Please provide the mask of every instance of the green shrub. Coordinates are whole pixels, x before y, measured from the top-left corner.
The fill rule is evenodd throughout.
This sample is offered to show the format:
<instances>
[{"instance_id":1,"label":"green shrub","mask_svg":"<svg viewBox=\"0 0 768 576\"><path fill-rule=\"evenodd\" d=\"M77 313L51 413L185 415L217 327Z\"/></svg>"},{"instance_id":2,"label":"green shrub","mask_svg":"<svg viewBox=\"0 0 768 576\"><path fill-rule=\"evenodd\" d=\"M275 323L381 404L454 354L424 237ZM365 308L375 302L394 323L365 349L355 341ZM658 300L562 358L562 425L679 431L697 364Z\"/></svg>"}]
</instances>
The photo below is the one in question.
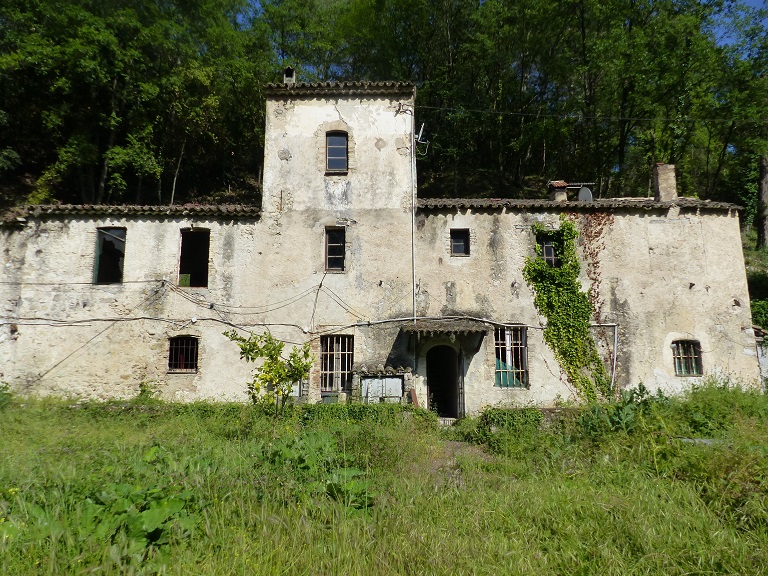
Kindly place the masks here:
<instances>
[{"instance_id":1,"label":"green shrub","mask_svg":"<svg viewBox=\"0 0 768 576\"><path fill-rule=\"evenodd\" d=\"M12 393L10 389L10 385L6 382L0 382L0 410L6 409L11 402L12 398Z\"/></svg>"}]
</instances>

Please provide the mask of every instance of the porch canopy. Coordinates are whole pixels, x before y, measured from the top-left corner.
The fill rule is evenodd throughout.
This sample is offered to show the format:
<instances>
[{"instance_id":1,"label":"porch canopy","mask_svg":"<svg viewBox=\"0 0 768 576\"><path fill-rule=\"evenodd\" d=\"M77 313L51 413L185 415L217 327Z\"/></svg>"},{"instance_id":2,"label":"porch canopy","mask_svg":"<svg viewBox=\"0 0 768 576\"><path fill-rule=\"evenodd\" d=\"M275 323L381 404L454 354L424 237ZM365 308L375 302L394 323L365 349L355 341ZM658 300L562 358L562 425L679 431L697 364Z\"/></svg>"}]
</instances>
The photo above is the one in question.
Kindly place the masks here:
<instances>
[{"instance_id":1,"label":"porch canopy","mask_svg":"<svg viewBox=\"0 0 768 576\"><path fill-rule=\"evenodd\" d=\"M404 322L401 326L401 331L410 334L416 334L420 336L451 335L467 335L480 333L484 334L493 329L493 325L484 321L466 318L452 318L431 319L420 319Z\"/></svg>"}]
</instances>

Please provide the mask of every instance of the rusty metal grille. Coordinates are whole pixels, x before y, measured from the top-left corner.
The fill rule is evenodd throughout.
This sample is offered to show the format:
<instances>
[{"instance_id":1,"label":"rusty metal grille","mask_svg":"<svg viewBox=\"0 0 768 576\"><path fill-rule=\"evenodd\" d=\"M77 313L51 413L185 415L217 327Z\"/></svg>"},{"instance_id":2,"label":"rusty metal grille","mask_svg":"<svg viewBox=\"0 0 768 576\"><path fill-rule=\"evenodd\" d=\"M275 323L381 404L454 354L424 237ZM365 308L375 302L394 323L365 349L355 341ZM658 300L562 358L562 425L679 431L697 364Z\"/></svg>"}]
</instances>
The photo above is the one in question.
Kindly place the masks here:
<instances>
[{"instance_id":1,"label":"rusty metal grille","mask_svg":"<svg viewBox=\"0 0 768 576\"><path fill-rule=\"evenodd\" d=\"M496 361L495 386L505 388L527 388L529 383L528 377L527 354L527 328L523 326L515 326L513 327L496 327L495 332L495 353Z\"/></svg>"},{"instance_id":2,"label":"rusty metal grille","mask_svg":"<svg viewBox=\"0 0 768 576\"><path fill-rule=\"evenodd\" d=\"M331 335L321 337L321 353L320 357L321 365L321 392L350 392L352 381L353 349L354 351L353 335Z\"/></svg>"},{"instance_id":3,"label":"rusty metal grille","mask_svg":"<svg viewBox=\"0 0 768 576\"><path fill-rule=\"evenodd\" d=\"M693 340L680 340L672 343L675 372L676 376L699 376L703 374L701 358L701 351L700 342Z\"/></svg>"},{"instance_id":4,"label":"rusty metal grille","mask_svg":"<svg viewBox=\"0 0 768 576\"><path fill-rule=\"evenodd\" d=\"M560 259L557 254L554 241L543 238L537 240L541 250L541 256L550 267L560 267L561 263Z\"/></svg>"},{"instance_id":5,"label":"rusty metal grille","mask_svg":"<svg viewBox=\"0 0 768 576\"><path fill-rule=\"evenodd\" d=\"M187 372L192 373L197 372L198 366L198 339L194 337L183 336L170 338L168 372Z\"/></svg>"}]
</instances>

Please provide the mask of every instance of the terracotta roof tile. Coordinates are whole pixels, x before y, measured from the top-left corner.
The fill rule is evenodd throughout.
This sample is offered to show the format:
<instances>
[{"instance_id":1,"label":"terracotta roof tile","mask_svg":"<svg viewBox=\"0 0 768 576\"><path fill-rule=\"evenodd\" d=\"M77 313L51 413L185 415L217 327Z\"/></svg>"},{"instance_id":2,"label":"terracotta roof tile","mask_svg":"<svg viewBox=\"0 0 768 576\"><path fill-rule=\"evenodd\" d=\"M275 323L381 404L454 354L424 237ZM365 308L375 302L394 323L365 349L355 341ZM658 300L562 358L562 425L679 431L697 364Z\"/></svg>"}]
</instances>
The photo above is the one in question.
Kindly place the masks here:
<instances>
[{"instance_id":1,"label":"terracotta roof tile","mask_svg":"<svg viewBox=\"0 0 768 576\"><path fill-rule=\"evenodd\" d=\"M414 84L391 81L387 82L326 82L320 83L268 84L265 90L267 96L286 96L297 97L339 95L390 95L413 96L415 91Z\"/></svg>"},{"instance_id":2,"label":"terracotta roof tile","mask_svg":"<svg viewBox=\"0 0 768 576\"><path fill-rule=\"evenodd\" d=\"M492 325L489 323L467 318L446 318L442 319L428 319L430 320L418 319L415 323L411 321L401 323L401 330L406 333L433 334L456 334L483 333L492 329Z\"/></svg>"},{"instance_id":3,"label":"terracotta roof tile","mask_svg":"<svg viewBox=\"0 0 768 576\"><path fill-rule=\"evenodd\" d=\"M733 210L741 210L740 206L729 203L681 197L673 201L667 202L658 202L652 199L640 198L624 198L596 199L592 201L561 201L526 199L481 199L475 198L453 199L444 199L434 198L418 200L418 208L423 210L440 209L485 209L494 210L509 209L523 211L529 210L588 211L621 210L667 210L674 206L687 209L718 210L722 211Z\"/></svg>"},{"instance_id":4,"label":"terracotta roof tile","mask_svg":"<svg viewBox=\"0 0 768 576\"><path fill-rule=\"evenodd\" d=\"M156 205L32 205L15 207L2 214L0 221L7 224L12 223L24 218L41 218L63 216L142 216L165 217L190 216L208 216L214 218L241 219L253 219L258 217L260 213L260 207L247 205L202 205L194 204L167 206Z\"/></svg>"}]
</instances>

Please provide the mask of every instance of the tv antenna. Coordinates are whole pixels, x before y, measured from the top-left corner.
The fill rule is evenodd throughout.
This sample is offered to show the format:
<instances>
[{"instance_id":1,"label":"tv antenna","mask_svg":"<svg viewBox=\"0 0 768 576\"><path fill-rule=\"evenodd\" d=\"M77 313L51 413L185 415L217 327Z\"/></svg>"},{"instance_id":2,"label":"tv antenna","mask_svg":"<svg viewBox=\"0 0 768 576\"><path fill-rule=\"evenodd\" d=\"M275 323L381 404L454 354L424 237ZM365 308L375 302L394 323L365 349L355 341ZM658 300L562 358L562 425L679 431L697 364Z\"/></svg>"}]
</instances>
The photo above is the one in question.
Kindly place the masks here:
<instances>
[{"instance_id":1,"label":"tv antenna","mask_svg":"<svg viewBox=\"0 0 768 576\"><path fill-rule=\"evenodd\" d=\"M426 145L422 152L417 149L417 153L421 156L426 156L429 146L429 141L423 139L424 123L422 123L417 138L416 136L415 141L416 145L422 144Z\"/></svg>"}]
</instances>

